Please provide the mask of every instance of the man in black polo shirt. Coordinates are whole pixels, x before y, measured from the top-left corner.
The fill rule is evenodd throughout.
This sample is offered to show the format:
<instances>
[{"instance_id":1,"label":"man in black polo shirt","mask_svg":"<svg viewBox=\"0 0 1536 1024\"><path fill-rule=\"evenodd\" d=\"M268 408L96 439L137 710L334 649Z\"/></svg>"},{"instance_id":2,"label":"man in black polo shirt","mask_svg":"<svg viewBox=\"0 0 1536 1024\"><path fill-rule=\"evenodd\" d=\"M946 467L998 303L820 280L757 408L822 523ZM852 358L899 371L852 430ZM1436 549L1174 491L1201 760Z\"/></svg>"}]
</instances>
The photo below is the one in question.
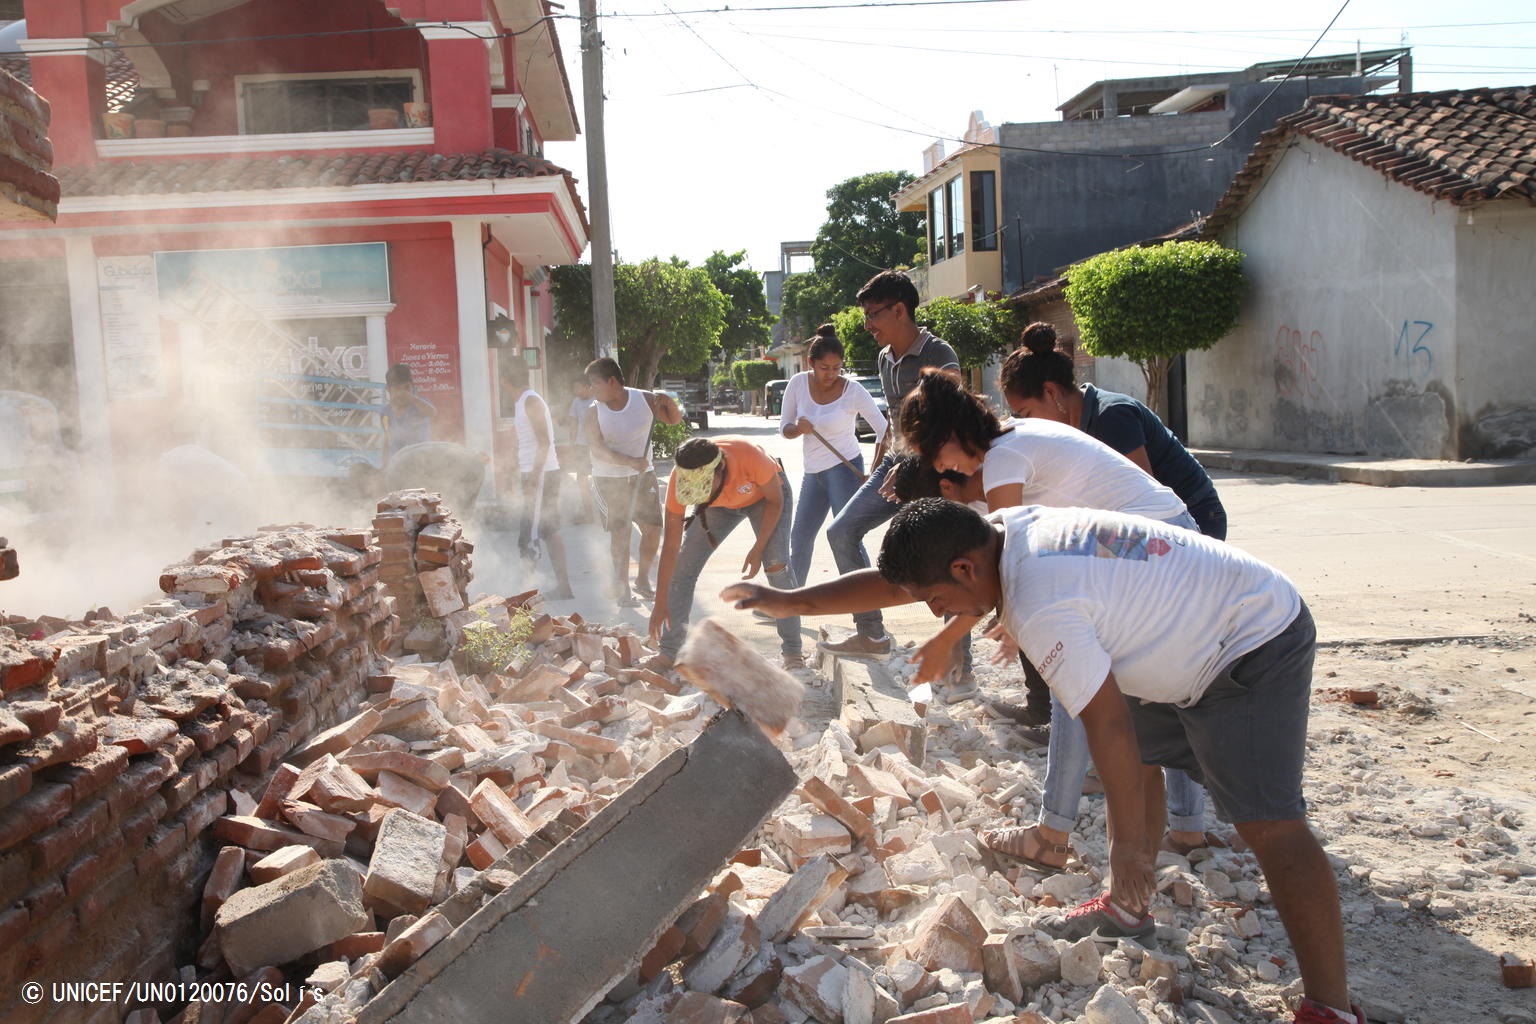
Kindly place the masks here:
<instances>
[{"instance_id":1,"label":"man in black polo shirt","mask_svg":"<svg viewBox=\"0 0 1536 1024\"><path fill-rule=\"evenodd\" d=\"M876 363L893 421L899 406L925 367L960 369L954 348L914 321L919 295L907 274L897 271L883 271L869 280L855 296L863 310L865 328L881 345ZM874 471L833 520L826 535L840 574L866 568L871 564L862 540L871 530L892 518L899 505L881 494L881 489L897 457L890 450L890 429L877 442L873 459ZM837 654L872 657L884 656L892 650L892 638L885 632L882 615L878 610L854 615L856 634L841 642L822 644L822 649Z\"/></svg>"}]
</instances>

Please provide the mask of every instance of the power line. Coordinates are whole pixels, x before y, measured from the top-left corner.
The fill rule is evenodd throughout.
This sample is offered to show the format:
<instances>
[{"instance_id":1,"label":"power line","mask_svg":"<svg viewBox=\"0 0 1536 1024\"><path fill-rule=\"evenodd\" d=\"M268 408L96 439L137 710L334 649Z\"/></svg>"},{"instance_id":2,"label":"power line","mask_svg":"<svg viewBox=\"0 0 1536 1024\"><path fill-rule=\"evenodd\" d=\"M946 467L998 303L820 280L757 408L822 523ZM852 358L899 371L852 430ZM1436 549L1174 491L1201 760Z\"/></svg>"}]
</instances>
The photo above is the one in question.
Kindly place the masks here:
<instances>
[{"instance_id":1,"label":"power line","mask_svg":"<svg viewBox=\"0 0 1536 1024\"><path fill-rule=\"evenodd\" d=\"M1297 71L1322 41L1352 0L1345 0L1328 24L1304 53L1284 76L1275 85L1260 103L1256 104L1253 109L1224 136L1206 148L1214 148L1228 141L1271 100L1281 87L1294 76Z\"/></svg>"},{"instance_id":2,"label":"power line","mask_svg":"<svg viewBox=\"0 0 1536 1024\"><path fill-rule=\"evenodd\" d=\"M766 42L762 37L767 34L746 31L748 37L775 53L794 61L810 69L819 77L842 88L865 101L884 108L894 114L902 115L903 111L883 101L868 95L840 80L829 76L823 67L814 65L795 54L784 49ZM942 134L942 130L929 125L928 128L936 134Z\"/></svg>"}]
</instances>

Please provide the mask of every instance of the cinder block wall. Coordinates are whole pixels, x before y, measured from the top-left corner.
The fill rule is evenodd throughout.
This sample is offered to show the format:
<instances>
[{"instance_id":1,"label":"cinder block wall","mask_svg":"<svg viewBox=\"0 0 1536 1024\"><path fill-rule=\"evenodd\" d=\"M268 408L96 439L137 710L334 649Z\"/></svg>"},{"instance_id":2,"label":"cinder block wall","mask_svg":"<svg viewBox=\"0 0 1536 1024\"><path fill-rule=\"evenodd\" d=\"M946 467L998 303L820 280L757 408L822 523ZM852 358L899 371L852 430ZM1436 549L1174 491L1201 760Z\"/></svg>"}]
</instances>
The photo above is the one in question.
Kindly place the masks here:
<instances>
[{"instance_id":1,"label":"cinder block wall","mask_svg":"<svg viewBox=\"0 0 1536 1024\"><path fill-rule=\"evenodd\" d=\"M400 621L378 570L384 554L371 531L292 530L235 540L166 570L159 583L168 596L123 618L71 627L36 640L36 624L16 622L0 631L0 951L0 1019L10 1022L120 1021L123 1010L109 1005L21 1001L22 983L167 980L196 954L201 889L215 850L210 826L229 810L232 787L259 795L274 767L293 747L350 715L365 696L367 677L399 638Z\"/></svg>"}]
</instances>

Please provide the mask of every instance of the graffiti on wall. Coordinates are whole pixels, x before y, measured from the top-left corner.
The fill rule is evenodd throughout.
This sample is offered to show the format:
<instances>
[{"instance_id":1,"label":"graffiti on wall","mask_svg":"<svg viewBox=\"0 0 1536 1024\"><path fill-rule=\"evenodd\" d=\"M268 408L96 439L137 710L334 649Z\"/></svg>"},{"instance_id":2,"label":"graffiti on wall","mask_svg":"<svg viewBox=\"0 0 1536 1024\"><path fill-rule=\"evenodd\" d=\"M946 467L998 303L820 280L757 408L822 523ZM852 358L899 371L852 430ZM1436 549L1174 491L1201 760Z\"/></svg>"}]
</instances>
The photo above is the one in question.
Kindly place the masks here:
<instances>
[{"instance_id":1,"label":"graffiti on wall","mask_svg":"<svg viewBox=\"0 0 1536 1024\"><path fill-rule=\"evenodd\" d=\"M1404 320L1393 348L1393 368L1403 370L1409 379L1420 381L1427 379L1433 370L1434 364L1433 350L1423 342L1435 328L1435 323L1421 320Z\"/></svg>"},{"instance_id":2,"label":"graffiti on wall","mask_svg":"<svg viewBox=\"0 0 1536 1024\"><path fill-rule=\"evenodd\" d=\"M1322 366L1326 343L1324 336L1317 329L1305 334L1301 329L1282 324L1277 331L1275 342L1275 377L1279 397L1295 402L1316 401L1323 397Z\"/></svg>"}]
</instances>

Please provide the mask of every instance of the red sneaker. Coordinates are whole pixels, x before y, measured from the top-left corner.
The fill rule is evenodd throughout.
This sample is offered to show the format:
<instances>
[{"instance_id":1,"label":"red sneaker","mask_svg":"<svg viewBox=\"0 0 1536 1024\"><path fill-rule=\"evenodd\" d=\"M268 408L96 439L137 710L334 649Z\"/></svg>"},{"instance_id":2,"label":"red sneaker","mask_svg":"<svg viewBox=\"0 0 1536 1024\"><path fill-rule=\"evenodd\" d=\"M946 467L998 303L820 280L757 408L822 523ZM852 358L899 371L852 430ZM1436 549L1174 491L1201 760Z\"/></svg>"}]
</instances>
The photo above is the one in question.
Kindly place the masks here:
<instances>
[{"instance_id":1,"label":"red sneaker","mask_svg":"<svg viewBox=\"0 0 1536 1024\"><path fill-rule=\"evenodd\" d=\"M1074 941L1090 936L1096 939L1110 940L1122 938L1145 939L1155 934L1156 923L1149 913L1130 927L1122 923L1118 915L1109 909L1109 894L1105 892L1091 900L1068 911L1063 915L1051 915L1036 922L1036 927L1055 937Z\"/></svg>"},{"instance_id":2,"label":"red sneaker","mask_svg":"<svg viewBox=\"0 0 1536 1024\"><path fill-rule=\"evenodd\" d=\"M1343 1019L1331 1007L1304 997L1298 1004L1293 1024L1342 1024ZM1351 1005L1350 1011L1356 1018L1359 1024L1369 1024L1358 1005Z\"/></svg>"}]
</instances>

